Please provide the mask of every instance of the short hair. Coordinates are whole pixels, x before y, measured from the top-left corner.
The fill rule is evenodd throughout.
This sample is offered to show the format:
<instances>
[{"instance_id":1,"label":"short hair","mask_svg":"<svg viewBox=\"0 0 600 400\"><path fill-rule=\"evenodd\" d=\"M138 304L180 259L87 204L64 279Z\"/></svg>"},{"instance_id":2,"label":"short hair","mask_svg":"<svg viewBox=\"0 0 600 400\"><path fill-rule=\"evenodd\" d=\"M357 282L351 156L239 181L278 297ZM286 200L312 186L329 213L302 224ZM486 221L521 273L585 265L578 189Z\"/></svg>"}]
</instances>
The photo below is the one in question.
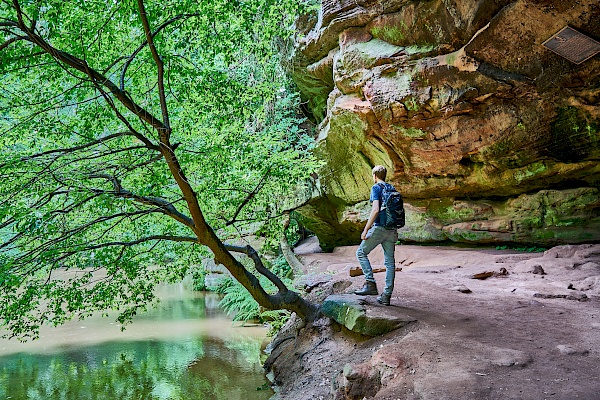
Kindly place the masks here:
<instances>
[{"instance_id":1,"label":"short hair","mask_svg":"<svg viewBox=\"0 0 600 400\"><path fill-rule=\"evenodd\" d=\"M385 167L380 165L376 165L372 170L372 174L376 176L378 178L384 181L385 181L387 173L387 171Z\"/></svg>"}]
</instances>

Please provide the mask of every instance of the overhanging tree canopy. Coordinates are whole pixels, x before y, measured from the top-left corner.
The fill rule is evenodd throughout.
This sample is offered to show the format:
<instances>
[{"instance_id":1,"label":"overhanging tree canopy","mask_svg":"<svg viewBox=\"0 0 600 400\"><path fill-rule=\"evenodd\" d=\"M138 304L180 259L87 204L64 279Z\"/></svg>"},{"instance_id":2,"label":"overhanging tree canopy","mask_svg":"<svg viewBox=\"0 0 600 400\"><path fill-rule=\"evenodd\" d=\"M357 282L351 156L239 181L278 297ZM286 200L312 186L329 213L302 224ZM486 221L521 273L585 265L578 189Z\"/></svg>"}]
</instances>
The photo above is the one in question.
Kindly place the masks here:
<instances>
[{"instance_id":1,"label":"overhanging tree canopy","mask_svg":"<svg viewBox=\"0 0 600 400\"><path fill-rule=\"evenodd\" d=\"M254 248L226 245L214 232L223 228L239 228L241 224L280 216L285 204L316 165L310 154L310 141L297 126L301 123L294 112L297 98L289 91L272 43L286 34L299 7L294 1L254 0L250 2L222 0L200 1L0 1L0 315L8 335L20 338L35 337L42 323L59 324L74 316L83 317L99 310L120 309L120 321L126 321L153 299L152 289L157 282L182 278L189 266L207 254L206 249L266 308L291 310L307 319L316 309L264 267ZM232 252L244 252L253 260L257 271L270 279L278 291L269 294L251 271L232 256ZM70 267L86 267L85 272L68 273ZM55 279L59 268L63 278Z\"/></svg>"}]
</instances>

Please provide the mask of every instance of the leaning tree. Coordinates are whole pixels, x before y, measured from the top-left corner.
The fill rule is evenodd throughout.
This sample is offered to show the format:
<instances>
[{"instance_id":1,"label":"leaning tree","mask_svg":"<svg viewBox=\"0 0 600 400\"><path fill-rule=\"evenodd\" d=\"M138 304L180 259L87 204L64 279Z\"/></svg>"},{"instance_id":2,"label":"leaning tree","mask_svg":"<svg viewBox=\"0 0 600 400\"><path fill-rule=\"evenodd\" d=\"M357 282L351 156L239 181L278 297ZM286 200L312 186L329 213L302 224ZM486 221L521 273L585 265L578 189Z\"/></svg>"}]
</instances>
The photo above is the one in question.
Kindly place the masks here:
<instances>
[{"instance_id":1,"label":"leaning tree","mask_svg":"<svg viewBox=\"0 0 600 400\"><path fill-rule=\"evenodd\" d=\"M119 309L119 320L125 322L154 299L153 289L158 282L180 280L202 257L214 257L266 309L287 309L306 319L315 315L316 307L291 290L265 266L253 247L227 244L229 239L255 221L273 221L285 211L286 203L316 165L310 154L310 139L301 132L296 112L297 102L281 70L274 44L288 33L301 3L285 0L205 0L127 1L0 0L0 314L5 335L22 339L36 337L42 324L60 324L73 317L83 318L94 312ZM232 255L244 252L253 262L253 267L246 266ZM266 277L276 289L268 290L259 281L257 273Z\"/></svg>"}]
</instances>

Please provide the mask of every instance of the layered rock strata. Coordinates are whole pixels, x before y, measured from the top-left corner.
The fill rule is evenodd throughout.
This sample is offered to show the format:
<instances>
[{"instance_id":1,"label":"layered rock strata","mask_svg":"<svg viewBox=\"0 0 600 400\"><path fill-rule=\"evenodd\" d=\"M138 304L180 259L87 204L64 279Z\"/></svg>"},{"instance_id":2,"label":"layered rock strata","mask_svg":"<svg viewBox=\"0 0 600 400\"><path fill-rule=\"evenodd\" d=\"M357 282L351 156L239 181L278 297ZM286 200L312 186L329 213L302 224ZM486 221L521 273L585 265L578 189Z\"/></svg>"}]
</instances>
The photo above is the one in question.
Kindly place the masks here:
<instances>
[{"instance_id":1,"label":"layered rock strata","mask_svg":"<svg viewBox=\"0 0 600 400\"><path fill-rule=\"evenodd\" d=\"M295 54L291 61L294 77L319 128L317 155L326 162L316 180L311 199L301 210L308 228L316 232L324 248L357 242L369 209L367 201L371 183L370 169L378 163L388 167L390 181L404 194L409 221L399 238L409 241L451 241L479 243L519 242L546 245L600 241L600 55L577 65L544 48L542 43L567 25L600 41L600 5L597 0L564 1L556 0L442 0L420 1L394 0L323 0L319 13L299 19Z\"/></svg>"}]
</instances>

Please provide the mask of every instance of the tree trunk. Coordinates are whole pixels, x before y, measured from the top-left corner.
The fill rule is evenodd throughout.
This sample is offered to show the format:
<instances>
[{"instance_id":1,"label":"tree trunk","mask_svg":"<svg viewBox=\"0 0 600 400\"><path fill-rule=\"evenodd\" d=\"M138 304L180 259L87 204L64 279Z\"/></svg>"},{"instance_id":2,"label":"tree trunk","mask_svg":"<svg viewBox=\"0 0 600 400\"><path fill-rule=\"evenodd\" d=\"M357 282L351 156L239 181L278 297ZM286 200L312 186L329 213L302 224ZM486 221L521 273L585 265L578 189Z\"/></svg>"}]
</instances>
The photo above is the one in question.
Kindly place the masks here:
<instances>
[{"instance_id":1,"label":"tree trunk","mask_svg":"<svg viewBox=\"0 0 600 400\"><path fill-rule=\"evenodd\" d=\"M280 245L282 253L288 264L291 268L295 277L301 276L304 272L302 263L298 259L294 253L290 245L285 233L290 224L290 217L288 212L284 218L284 225L283 234L280 241Z\"/></svg>"}]
</instances>

